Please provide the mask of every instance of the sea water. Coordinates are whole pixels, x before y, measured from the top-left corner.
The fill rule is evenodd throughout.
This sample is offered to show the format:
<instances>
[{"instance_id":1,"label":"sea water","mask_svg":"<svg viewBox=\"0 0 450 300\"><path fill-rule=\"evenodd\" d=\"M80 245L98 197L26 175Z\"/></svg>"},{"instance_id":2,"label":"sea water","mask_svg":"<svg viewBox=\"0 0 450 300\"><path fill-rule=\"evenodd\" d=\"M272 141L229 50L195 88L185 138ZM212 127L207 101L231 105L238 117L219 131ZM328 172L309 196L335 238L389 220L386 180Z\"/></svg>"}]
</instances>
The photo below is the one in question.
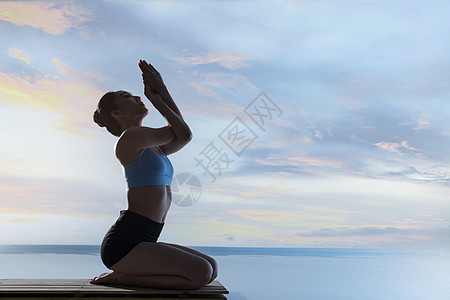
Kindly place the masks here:
<instances>
[{"instance_id":1,"label":"sea water","mask_svg":"<svg viewBox=\"0 0 450 300\"><path fill-rule=\"evenodd\" d=\"M219 274L217 278L229 291L226 299L237 300L254 300L307 299L316 300L327 299L346 300L355 299L374 300L383 299L407 300L422 299L445 300L450 299L450 255L443 253L406 253L364 249L247 248L234 247L190 247L214 257L219 264ZM10 245L0 247L0 278L92 278L101 273L110 271L102 263L99 254L99 245Z\"/></svg>"}]
</instances>

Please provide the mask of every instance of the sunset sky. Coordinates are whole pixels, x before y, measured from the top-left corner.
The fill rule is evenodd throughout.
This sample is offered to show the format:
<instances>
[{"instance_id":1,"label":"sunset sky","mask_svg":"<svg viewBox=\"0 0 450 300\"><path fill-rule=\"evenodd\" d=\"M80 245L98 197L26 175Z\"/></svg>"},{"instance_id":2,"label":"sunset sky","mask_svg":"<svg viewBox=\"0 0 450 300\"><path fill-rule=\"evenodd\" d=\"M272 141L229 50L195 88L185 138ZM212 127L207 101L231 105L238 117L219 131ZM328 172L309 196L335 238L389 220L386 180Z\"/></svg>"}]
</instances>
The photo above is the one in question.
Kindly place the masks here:
<instances>
[{"instance_id":1,"label":"sunset sky","mask_svg":"<svg viewBox=\"0 0 450 300\"><path fill-rule=\"evenodd\" d=\"M0 2L0 125L3 133L0 148L0 244L99 244L107 230L126 206L126 185L122 168L113 151L117 138L93 122L92 115L101 96L107 91L126 90L145 99L138 61L145 58L157 68L193 133L193 140L180 151L169 156L179 180L187 174L201 183L201 196L190 207L172 203L160 241L196 246L396 248L403 250L428 249L450 249L450 84L450 38L450 1L329 0L250 1L28 1ZM212 163L208 173L197 163L213 145L220 153L221 172ZM151 127L166 127L167 121L147 102L150 112L143 125ZM247 129L249 141L233 150L230 134L233 128ZM190 194L189 186L180 184L178 196Z\"/></svg>"}]
</instances>

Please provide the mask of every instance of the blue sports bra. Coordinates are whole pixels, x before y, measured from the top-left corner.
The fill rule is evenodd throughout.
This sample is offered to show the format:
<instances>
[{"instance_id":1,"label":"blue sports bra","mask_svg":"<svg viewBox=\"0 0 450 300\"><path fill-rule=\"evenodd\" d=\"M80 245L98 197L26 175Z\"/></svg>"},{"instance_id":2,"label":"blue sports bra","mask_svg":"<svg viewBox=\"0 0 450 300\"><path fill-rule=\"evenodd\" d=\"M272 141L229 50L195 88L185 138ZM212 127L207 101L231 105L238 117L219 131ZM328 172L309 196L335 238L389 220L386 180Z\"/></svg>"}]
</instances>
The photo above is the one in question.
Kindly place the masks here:
<instances>
[{"instance_id":1,"label":"blue sports bra","mask_svg":"<svg viewBox=\"0 0 450 300\"><path fill-rule=\"evenodd\" d=\"M128 188L132 188L140 186L153 185L163 185L170 186L172 181L174 170L170 161L157 145L157 147L161 153L158 153L151 148L147 148L138 159L129 164L123 166L126 179L127 180Z\"/></svg>"}]
</instances>

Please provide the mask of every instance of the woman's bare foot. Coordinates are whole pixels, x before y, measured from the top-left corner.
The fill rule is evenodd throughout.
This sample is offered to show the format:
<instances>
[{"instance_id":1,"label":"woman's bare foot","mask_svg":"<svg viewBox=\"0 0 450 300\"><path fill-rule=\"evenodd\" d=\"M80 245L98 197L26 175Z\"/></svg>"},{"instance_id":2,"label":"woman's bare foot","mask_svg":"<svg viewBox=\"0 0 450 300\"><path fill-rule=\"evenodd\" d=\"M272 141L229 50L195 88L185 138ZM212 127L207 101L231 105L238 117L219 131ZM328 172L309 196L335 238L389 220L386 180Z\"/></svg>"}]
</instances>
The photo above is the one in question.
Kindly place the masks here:
<instances>
[{"instance_id":1,"label":"woman's bare foot","mask_svg":"<svg viewBox=\"0 0 450 300\"><path fill-rule=\"evenodd\" d=\"M109 273L103 273L100 275L90 280L90 283L93 284L98 284L113 283L117 282L117 280L115 272L111 272Z\"/></svg>"}]
</instances>

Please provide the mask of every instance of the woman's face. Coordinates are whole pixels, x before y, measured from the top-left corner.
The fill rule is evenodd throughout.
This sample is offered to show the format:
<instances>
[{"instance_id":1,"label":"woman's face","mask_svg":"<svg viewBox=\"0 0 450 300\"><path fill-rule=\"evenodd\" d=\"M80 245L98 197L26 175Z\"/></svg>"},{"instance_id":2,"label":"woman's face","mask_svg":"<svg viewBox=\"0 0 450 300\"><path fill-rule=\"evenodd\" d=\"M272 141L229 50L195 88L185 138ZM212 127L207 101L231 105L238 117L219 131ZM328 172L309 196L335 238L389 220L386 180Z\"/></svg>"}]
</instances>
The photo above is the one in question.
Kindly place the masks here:
<instances>
[{"instance_id":1,"label":"woman's face","mask_svg":"<svg viewBox=\"0 0 450 300\"><path fill-rule=\"evenodd\" d=\"M116 92L115 102L118 112L119 110L122 118L128 119L132 120L140 118L142 120L148 113L148 109L147 109L139 96L134 96L130 93L125 91Z\"/></svg>"}]
</instances>

